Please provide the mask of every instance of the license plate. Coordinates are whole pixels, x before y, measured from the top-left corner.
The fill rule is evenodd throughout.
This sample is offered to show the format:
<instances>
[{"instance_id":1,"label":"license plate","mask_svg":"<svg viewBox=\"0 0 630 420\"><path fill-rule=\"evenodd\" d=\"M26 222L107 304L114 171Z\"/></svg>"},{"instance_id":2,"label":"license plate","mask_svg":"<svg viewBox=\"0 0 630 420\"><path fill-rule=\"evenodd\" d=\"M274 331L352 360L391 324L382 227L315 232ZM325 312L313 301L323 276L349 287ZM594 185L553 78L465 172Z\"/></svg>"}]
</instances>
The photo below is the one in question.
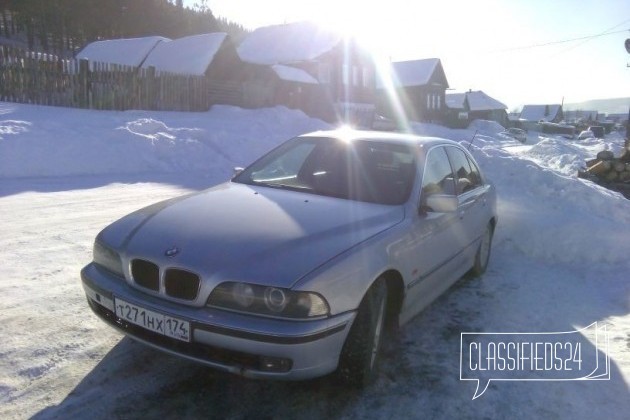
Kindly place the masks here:
<instances>
[{"instance_id":1,"label":"license plate","mask_svg":"<svg viewBox=\"0 0 630 420\"><path fill-rule=\"evenodd\" d=\"M162 314L125 301L115 297L115 312L117 316L123 320L151 331L179 340L189 342L190 340L190 323L181 319Z\"/></svg>"}]
</instances>

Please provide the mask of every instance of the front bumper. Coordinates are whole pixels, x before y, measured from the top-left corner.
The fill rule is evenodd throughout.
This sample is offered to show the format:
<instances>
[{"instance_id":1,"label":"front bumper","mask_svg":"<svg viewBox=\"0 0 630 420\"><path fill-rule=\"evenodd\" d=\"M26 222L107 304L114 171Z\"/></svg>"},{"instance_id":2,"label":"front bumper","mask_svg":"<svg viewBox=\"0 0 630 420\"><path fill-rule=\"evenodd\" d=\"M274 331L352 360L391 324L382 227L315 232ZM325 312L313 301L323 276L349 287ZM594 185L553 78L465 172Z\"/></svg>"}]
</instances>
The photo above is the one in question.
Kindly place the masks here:
<instances>
[{"instance_id":1,"label":"front bumper","mask_svg":"<svg viewBox=\"0 0 630 420\"><path fill-rule=\"evenodd\" d=\"M125 281L91 263L81 271L82 283L91 308L104 321L134 339L157 349L222 370L252 378L269 378L294 380L311 378L324 375L336 369L342 347L355 316L354 311L323 319L303 321L280 320L235 313L204 307L199 308L168 302L141 292L129 286ZM115 297L157 312L189 321L192 330L190 342L185 342L156 333L126 322L115 315L114 308ZM282 359L282 369L270 368L270 364Z\"/></svg>"}]
</instances>

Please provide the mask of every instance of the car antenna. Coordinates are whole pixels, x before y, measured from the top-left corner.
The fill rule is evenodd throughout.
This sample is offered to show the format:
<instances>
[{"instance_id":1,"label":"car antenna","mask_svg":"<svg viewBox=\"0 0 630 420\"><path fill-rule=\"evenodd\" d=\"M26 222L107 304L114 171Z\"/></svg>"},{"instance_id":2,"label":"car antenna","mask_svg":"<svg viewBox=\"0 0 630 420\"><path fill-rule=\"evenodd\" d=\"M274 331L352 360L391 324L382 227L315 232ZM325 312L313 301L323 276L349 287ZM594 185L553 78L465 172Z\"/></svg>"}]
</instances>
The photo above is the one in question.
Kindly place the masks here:
<instances>
[{"instance_id":1,"label":"car antenna","mask_svg":"<svg viewBox=\"0 0 630 420\"><path fill-rule=\"evenodd\" d=\"M469 152L472 145L477 133L478 133L478 130L476 130L475 133L470 141L469 145L467 149Z\"/></svg>"}]
</instances>

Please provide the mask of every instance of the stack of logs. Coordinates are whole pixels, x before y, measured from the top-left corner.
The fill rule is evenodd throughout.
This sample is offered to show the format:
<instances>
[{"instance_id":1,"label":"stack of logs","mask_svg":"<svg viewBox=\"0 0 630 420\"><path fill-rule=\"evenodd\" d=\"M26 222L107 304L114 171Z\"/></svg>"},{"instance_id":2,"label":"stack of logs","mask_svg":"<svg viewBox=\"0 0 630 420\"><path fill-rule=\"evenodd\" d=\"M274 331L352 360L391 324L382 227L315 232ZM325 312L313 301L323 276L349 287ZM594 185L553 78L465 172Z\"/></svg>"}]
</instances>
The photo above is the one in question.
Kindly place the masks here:
<instances>
[{"instance_id":1,"label":"stack of logs","mask_svg":"<svg viewBox=\"0 0 630 420\"><path fill-rule=\"evenodd\" d=\"M578 172L578 177L588 179L609 189L620 192L627 198L630 199L630 149L627 144L623 153L619 158L615 158L611 151L602 151L597 154L597 158L586 162L587 170Z\"/></svg>"}]
</instances>

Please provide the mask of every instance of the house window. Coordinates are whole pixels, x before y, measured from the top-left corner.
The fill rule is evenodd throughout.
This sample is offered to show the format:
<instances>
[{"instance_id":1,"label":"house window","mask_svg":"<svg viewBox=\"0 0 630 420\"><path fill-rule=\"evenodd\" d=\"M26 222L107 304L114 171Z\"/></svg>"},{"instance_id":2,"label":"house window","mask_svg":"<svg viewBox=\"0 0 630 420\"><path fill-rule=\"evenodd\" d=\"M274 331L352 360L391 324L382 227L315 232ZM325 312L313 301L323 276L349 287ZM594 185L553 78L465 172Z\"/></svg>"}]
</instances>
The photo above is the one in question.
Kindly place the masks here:
<instances>
[{"instance_id":1,"label":"house window","mask_svg":"<svg viewBox=\"0 0 630 420\"><path fill-rule=\"evenodd\" d=\"M427 109L434 110L432 109L436 109L437 104L436 95L432 93L428 94L427 95Z\"/></svg>"},{"instance_id":2,"label":"house window","mask_svg":"<svg viewBox=\"0 0 630 420\"><path fill-rule=\"evenodd\" d=\"M368 88L372 87L371 86L371 76L369 68L364 67L362 70L363 70L363 87Z\"/></svg>"},{"instance_id":3,"label":"house window","mask_svg":"<svg viewBox=\"0 0 630 420\"><path fill-rule=\"evenodd\" d=\"M437 97L437 109L441 109L441 97L439 94Z\"/></svg>"},{"instance_id":4,"label":"house window","mask_svg":"<svg viewBox=\"0 0 630 420\"><path fill-rule=\"evenodd\" d=\"M325 84L329 84L331 81L331 68L329 63L320 63L318 69L318 78L320 83Z\"/></svg>"}]
</instances>

